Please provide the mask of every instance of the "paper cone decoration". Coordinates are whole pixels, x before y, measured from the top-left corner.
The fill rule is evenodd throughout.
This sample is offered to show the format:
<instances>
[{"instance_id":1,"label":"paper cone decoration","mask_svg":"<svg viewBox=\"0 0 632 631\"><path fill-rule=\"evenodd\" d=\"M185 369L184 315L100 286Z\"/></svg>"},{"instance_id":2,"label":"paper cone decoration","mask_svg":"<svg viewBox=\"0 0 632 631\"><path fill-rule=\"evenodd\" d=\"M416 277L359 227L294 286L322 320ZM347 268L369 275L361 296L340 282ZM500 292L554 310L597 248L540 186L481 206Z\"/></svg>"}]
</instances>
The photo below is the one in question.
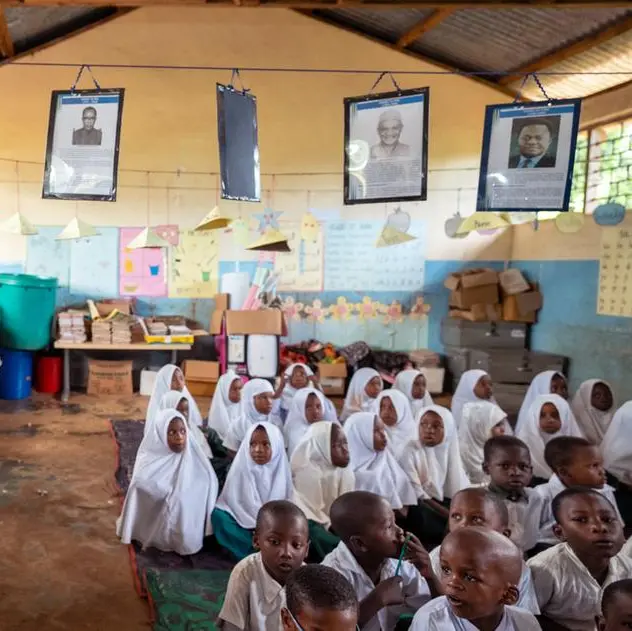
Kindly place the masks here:
<instances>
[{"instance_id":1,"label":"paper cone decoration","mask_svg":"<svg viewBox=\"0 0 632 631\"><path fill-rule=\"evenodd\" d=\"M274 252L290 252L291 250L287 241L287 237L280 232L280 231L273 228L268 228L260 238L245 248L248 250Z\"/></svg>"},{"instance_id":2,"label":"paper cone decoration","mask_svg":"<svg viewBox=\"0 0 632 631\"><path fill-rule=\"evenodd\" d=\"M489 212L475 212L475 213L465 218L459 227L456 232L457 235L468 234L474 231L487 230L493 230L507 227L510 223L504 218L497 214Z\"/></svg>"},{"instance_id":3,"label":"paper cone decoration","mask_svg":"<svg viewBox=\"0 0 632 631\"><path fill-rule=\"evenodd\" d=\"M375 247L379 248L391 246L400 244L411 241L417 238L390 225L385 225L378 238Z\"/></svg>"},{"instance_id":4,"label":"paper cone decoration","mask_svg":"<svg viewBox=\"0 0 632 631\"><path fill-rule=\"evenodd\" d=\"M130 250L148 248L167 248L170 244L159 236L151 229L147 227L126 246Z\"/></svg>"},{"instance_id":5,"label":"paper cone decoration","mask_svg":"<svg viewBox=\"0 0 632 631\"><path fill-rule=\"evenodd\" d=\"M202 220L195 229L195 231L206 231L226 228L232 221L232 219L222 216L221 212L218 206L215 206Z\"/></svg>"},{"instance_id":6,"label":"paper cone decoration","mask_svg":"<svg viewBox=\"0 0 632 631\"><path fill-rule=\"evenodd\" d=\"M34 235L38 234L38 230L30 223L30 221L19 212L17 212L0 225L0 231L18 235Z\"/></svg>"},{"instance_id":7,"label":"paper cone decoration","mask_svg":"<svg viewBox=\"0 0 632 631\"><path fill-rule=\"evenodd\" d=\"M95 227L81 220L77 216L69 222L69 223L56 238L56 240L72 240L92 237L99 234L95 228Z\"/></svg>"}]
</instances>

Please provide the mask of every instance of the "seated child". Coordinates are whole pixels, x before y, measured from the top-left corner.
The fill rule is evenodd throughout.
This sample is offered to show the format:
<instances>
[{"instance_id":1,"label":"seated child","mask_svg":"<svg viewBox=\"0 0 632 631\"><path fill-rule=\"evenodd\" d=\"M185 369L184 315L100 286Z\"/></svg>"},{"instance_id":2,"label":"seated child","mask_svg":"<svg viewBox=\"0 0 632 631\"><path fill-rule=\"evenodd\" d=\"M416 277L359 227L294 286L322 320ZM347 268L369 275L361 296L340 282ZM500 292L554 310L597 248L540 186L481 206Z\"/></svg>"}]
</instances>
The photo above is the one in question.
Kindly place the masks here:
<instances>
[{"instance_id":1,"label":"seated child","mask_svg":"<svg viewBox=\"0 0 632 631\"><path fill-rule=\"evenodd\" d=\"M490 478L489 490L500 497L506 505L509 515L509 525L512 541L524 552L533 549L539 541L540 531L544 524L543 519L544 500L541 494L529 487L532 477L532 469L529 449L524 442L514 436L504 435L491 438L485 443L483 469Z\"/></svg>"},{"instance_id":2,"label":"seated child","mask_svg":"<svg viewBox=\"0 0 632 631\"><path fill-rule=\"evenodd\" d=\"M393 388L398 390L404 394L409 401L413 417L417 417L418 411L434 404L431 396L427 389L427 384L425 376L418 370L409 369L401 371L397 374Z\"/></svg>"},{"instance_id":3,"label":"seated child","mask_svg":"<svg viewBox=\"0 0 632 631\"><path fill-rule=\"evenodd\" d=\"M472 485L488 485L490 476L483 471L484 453L484 446L488 439L494 436L503 435L511 432L507 419L507 414L495 403L487 401L482 401L474 403L466 403L463 408L461 424L458 431L460 452L465 471Z\"/></svg>"},{"instance_id":4,"label":"seated child","mask_svg":"<svg viewBox=\"0 0 632 631\"><path fill-rule=\"evenodd\" d=\"M291 458L293 452L308 431L312 423L316 423L324 420L324 414L325 398L320 391L310 387L306 387L299 390L292 401L283 429L288 456Z\"/></svg>"},{"instance_id":5,"label":"seated child","mask_svg":"<svg viewBox=\"0 0 632 631\"><path fill-rule=\"evenodd\" d=\"M488 373L482 370L468 370L462 375L452 398L451 409L458 430L461 423L464 404L483 401L494 402L493 395L493 385Z\"/></svg>"},{"instance_id":6,"label":"seated child","mask_svg":"<svg viewBox=\"0 0 632 631\"><path fill-rule=\"evenodd\" d=\"M242 413L241 392L243 385L241 378L233 371L229 370L219 378L215 392L211 402L208 418L208 427L216 432L222 442L226 437L229 428L233 423Z\"/></svg>"},{"instance_id":7,"label":"seated child","mask_svg":"<svg viewBox=\"0 0 632 631\"><path fill-rule=\"evenodd\" d=\"M612 582L632 576L632 561L619 553L623 544L623 530L614 508L606 498L595 490L568 488L553 499L553 511L556 521L555 534L562 542L536 555L527 562L530 567L541 613L540 623L544 630L564 628L574 631L596 631L595 618L600 614L600 596L602 589Z\"/></svg>"},{"instance_id":8,"label":"seated child","mask_svg":"<svg viewBox=\"0 0 632 631\"><path fill-rule=\"evenodd\" d=\"M632 623L632 578L626 578L609 584L603 591L601 602L601 614L597 619L597 627L598 631L627 631L630 627Z\"/></svg>"},{"instance_id":9,"label":"seated child","mask_svg":"<svg viewBox=\"0 0 632 631\"><path fill-rule=\"evenodd\" d=\"M517 434L526 422L531 406L536 399L543 395L555 394L566 400L568 399L568 388L566 379L561 373L551 370L540 373L533 378L521 406L515 430Z\"/></svg>"},{"instance_id":10,"label":"seated child","mask_svg":"<svg viewBox=\"0 0 632 631\"><path fill-rule=\"evenodd\" d=\"M441 585L444 595L423 606L415 615L410 630L415 631L457 631L475 629L487 631L539 631L538 621L530 611L514 606L519 597L518 583L521 572L522 559L518 549L507 537L488 529L474 527L458 529L447 536L440 549Z\"/></svg>"},{"instance_id":11,"label":"seated child","mask_svg":"<svg viewBox=\"0 0 632 631\"><path fill-rule=\"evenodd\" d=\"M596 379L586 380L581 384L573 399L571 407L577 422L584 436L595 445L601 445L605 434L611 422L616 409L612 388L606 382Z\"/></svg>"},{"instance_id":12,"label":"seated child","mask_svg":"<svg viewBox=\"0 0 632 631\"><path fill-rule=\"evenodd\" d=\"M410 440L414 440L417 433L416 424L412 414L409 402L405 395L396 389L383 390L376 399L372 411L378 415L384 426L388 441L387 448L399 462L403 450Z\"/></svg>"},{"instance_id":13,"label":"seated child","mask_svg":"<svg viewBox=\"0 0 632 631\"><path fill-rule=\"evenodd\" d=\"M264 422L252 425L247 432L234 460L212 516L213 532L218 542L239 561L253 552L252 539L258 513L264 503L274 500L292 500L293 488L290 469L285 452L282 434L277 427L269 423Z\"/></svg>"},{"instance_id":14,"label":"seated child","mask_svg":"<svg viewBox=\"0 0 632 631\"><path fill-rule=\"evenodd\" d=\"M191 439L185 418L173 408L161 412L150 426L139 447L131 482L117 525L117 534L123 543L129 544L136 539L145 549L152 546L164 551L172 551L182 555L194 554L202 548L204 537L212 531L209 517L215 505L218 492L217 478L207 458L195 440Z\"/></svg>"},{"instance_id":15,"label":"seated child","mask_svg":"<svg viewBox=\"0 0 632 631\"><path fill-rule=\"evenodd\" d=\"M326 566L313 564L301 567L290 575L285 586L287 605L281 611L282 631L356 631L358 618L358 601L352 586L339 572Z\"/></svg>"},{"instance_id":16,"label":"seated child","mask_svg":"<svg viewBox=\"0 0 632 631\"><path fill-rule=\"evenodd\" d=\"M407 444L400 460L403 469L408 476L418 499L418 504L410 508L406 523L407 529L414 531L425 545L435 546L440 544L446 532L450 499L460 490L468 487L469 483L460 456L455 423L450 411L443 407L433 405L421 410L418 415L416 436Z\"/></svg>"},{"instance_id":17,"label":"seated child","mask_svg":"<svg viewBox=\"0 0 632 631\"><path fill-rule=\"evenodd\" d=\"M369 412L373 407L375 400L383 388L383 383L382 379L377 371L371 368L362 368L355 372L350 382L340 417L340 421L344 423L348 417L357 412Z\"/></svg>"},{"instance_id":18,"label":"seated child","mask_svg":"<svg viewBox=\"0 0 632 631\"><path fill-rule=\"evenodd\" d=\"M398 558L405 540L404 532L396 525L394 515L387 501L372 493L357 491L342 495L332 504L331 513L332 527L342 540L334 551L325 557L323 564L339 571L352 585L359 601L359 626L362 631L393 631L401 614L412 614L431 597L428 579L434 591L436 581L426 552L416 537L407 534L407 544L402 564L398 565Z\"/></svg>"},{"instance_id":19,"label":"seated child","mask_svg":"<svg viewBox=\"0 0 632 631\"><path fill-rule=\"evenodd\" d=\"M349 418L345 426L345 431L349 445L350 465L355 474L356 484L356 490L363 490L375 493L387 499L394 510L399 510L417 503L417 499L411 483L408 477L391 453L387 449L387 438L383 423L374 413L356 413Z\"/></svg>"},{"instance_id":20,"label":"seated child","mask_svg":"<svg viewBox=\"0 0 632 631\"><path fill-rule=\"evenodd\" d=\"M301 510L291 502L282 500L268 502L262 506L257 515L253 541L258 552L251 554L240 561L231 572L223 605L218 617L219 626L226 631L263 631L279 629L281 612L285 604L284 587L290 574L302 565L308 553L309 543L307 520Z\"/></svg>"},{"instance_id":21,"label":"seated child","mask_svg":"<svg viewBox=\"0 0 632 631\"><path fill-rule=\"evenodd\" d=\"M451 533L465 527L479 527L488 528L506 536L510 538L509 521L509 516L505 505L500 497L481 487L472 487L458 492L453 498L450 508L449 531ZM518 585L519 594L516 606L527 610L536 615L540 613L530 571L523 560L521 573ZM431 562L436 576L441 577L440 552L440 547L436 547L430 553Z\"/></svg>"},{"instance_id":22,"label":"seated child","mask_svg":"<svg viewBox=\"0 0 632 631\"><path fill-rule=\"evenodd\" d=\"M619 515L612 487L606 484L606 477L601 454L599 448L582 438L576 437L564 436L550 440L545 449L545 460L554 473L547 483L536 487L535 491L542 499L542 525L539 537L540 542L553 545L559 541L554 532L555 519L552 508L553 499L566 488L575 487L596 490L601 494L612 504Z\"/></svg>"},{"instance_id":23,"label":"seated child","mask_svg":"<svg viewBox=\"0 0 632 631\"><path fill-rule=\"evenodd\" d=\"M553 472L544 457L545 445L556 437L567 436L581 437L582 435L568 404L562 397L554 394L538 396L533 402L523 423L516 434L529 448L533 467L534 483L539 484L545 483L553 474Z\"/></svg>"},{"instance_id":24,"label":"seated child","mask_svg":"<svg viewBox=\"0 0 632 631\"><path fill-rule=\"evenodd\" d=\"M307 516L310 530L311 549L320 560L337 546L340 539L328 530L331 524L329 513L332 503L342 494L355 490L355 476L349 464L349 454L347 442L343 429L339 424L323 421L311 425L304 439L293 453L291 460L291 468L295 491L294 500Z\"/></svg>"}]
</instances>

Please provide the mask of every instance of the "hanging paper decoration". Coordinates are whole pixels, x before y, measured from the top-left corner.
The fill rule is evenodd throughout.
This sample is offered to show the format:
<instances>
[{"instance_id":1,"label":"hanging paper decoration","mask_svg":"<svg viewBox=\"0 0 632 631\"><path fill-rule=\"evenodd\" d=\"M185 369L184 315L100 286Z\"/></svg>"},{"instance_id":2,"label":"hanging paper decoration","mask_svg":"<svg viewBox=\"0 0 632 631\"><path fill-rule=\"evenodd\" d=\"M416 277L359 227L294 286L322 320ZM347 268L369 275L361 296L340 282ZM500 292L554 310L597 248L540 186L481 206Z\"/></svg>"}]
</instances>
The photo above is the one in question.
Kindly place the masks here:
<instances>
[{"instance_id":1,"label":"hanging paper decoration","mask_svg":"<svg viewBox=\"0 0 632 631\"><path fill-rule=\"evenodd\" d=\"M303 241L317 242L321 233L321 226L317 219L311 212L308 212L303 215L301 222L300 237Z\"/></svg>"},{"instance_id":2,"label":"hanging paper decoration","mask_svg":"<svg viewBox=\"0 0 632 631\"><path fill-rule=\"evenodd\" d=\"M457 230L457 234L468 234L474 231L487 230L495 230L506 227L510 224L504 217L498 214L489 212L477 212L465 218Z\"/></svg>"},{"instance_id":3,"label":"hanging paper decoration","mask_svg":"<svg viewBox=\"0 0 632 631\"><path fill-rule=\"evenodd\" d=\"M416 320L426 317L429 313L431 309L430 305L424 302L424 296L416 296L415 303L410 310L409 317Z\"/></svg>"},{"instance_id":4,"label":"hanging paper decoration","mask_svg":"<svg viewBox=\"0 0 632 631\"><path fill-rule=\"evenodd\" d=\"M377 239L375 247L379 248L402 244L416 239L417 238L399 230L389 225L385 225Z\"/></svg>"},{"instance_id":5,"label":"hanging paper decoration","mask_svg":"<svg viewBox=\"0 0 632 631\"><path fill-rule=\"evenodd\" d=\"M251 244L246 247L247 250L261 251L266 252L290 252L291 250L288 244L288 240L286 236L278 230L273 228L268 228L261 237Z\"/></svg>"},{"instance_id":6,"label":"hanging paper decoration","mask_svg":"<svg viewBox=\"0 0 632 631\"><path fill-rule=\"evenodd\" d=\"M354 305L356 311L360 319L364 321L376 318L378 314L378 309L379 303L373 301L369 296L364 296L361 303Z\"/></svg>"},{"instance_id":7,"label":"hanging paper decoration","mask_svg":"<svg viewBox=\"0 0 632 631\"><path fill-rule=\"evenodd\" d=\"M83 221L76 217L75 216L59 234L56 238L56 240L75 240L97 236L99 234L94 226Z\"/></svg>"},{"instance_id":8,"label":"hanging paper decoration","mask_svg":"<svg viewBox=\"0 0 632 631\"><path fill-rule=\"evenodd\" d=\"M280 229L278 218L284 213L281 211L275 211L267 209L262 213L256 213L253 215L259 222L258 231L263 234L270 228L278 230Z\"/></svg>"},{"instance_id":9,"label":"hanging paper decoration","mask_svg":"<svg viewBox=\"0 0 632 631\"><path fill-rule=\"evenodd\" d=\"M411 222L410 213L403 211L398 205L394 210L387 218L387 225L392 227L400 232L407 233L411 226Z\"/></svg>"},{"instance_id":10,"label":"hanging paper decoration","mask_svg":"<svg viewBox=\"0 0 632 631\"><path fill-rule=\"evenodd\" d=\"M347 302L346 298L342 296L338 297L335 305L330 306L330 312L333 318L337 320L348 320L351 315L352 309L351 305Z\"/></svg>"},{"instance_id":11,"label":"hanging paper decoration","mask_svg":"<svg viewBox=\"0 0 632 631\"><path fill-rule=\"evenodd\" d=\"M299 302L296 302L294 297L289 296L284 299L282 306L282 310L286 316L288 320L292 319L297 321L301 319L301 311L304 307L303 303Z\"/></svg>"},{"instance_id":12,"label":"hanging paper decoration","mask_svg":"<svg viewBox=\"0 0 632 631\"><path fill-rule=\"evenodd\" d=\"M310 306L305 306L304 310L307 315L307 319L318 322L323 323L325 319L330 312L329 309L323 308L321 300L315 299Z\"/></svg>"},{"instance_id":13,"label":"hanging paper decoration","mask_svg":"<svg viewBox=\"0 0 632 631\"><path fill-rule=\"evenodd\" d=\"M555 220L555 223L558 230L563 233L570 234L579 232L582 228L584 224L584 214L569 212L559 213Z\"/></svg>"},{"instance_id":14,"label":"hanging paper decoration","mask_svg":"<svg viewBox=\"0 0 632 631\"><path fill-rule=\"evenodd\" d=\"M37 235L38 231L22 213L16 212L4 222L0 226L0 231L17 235Z\"/></svg>"},{"instance_id":15,"label":"hanging paper decoration","mask_svg":"<svg viewBox=\"0 0 632 631\"><path fill-rule=\"evenodd\" d=\"M468 235L464 234L459 234L458 231L463 221L463 219L458 211L451 217L445 221L444 228L445 233L448 238L459 239L464 238Z\"/></svg>"},{"instance_id":16,"label":"hanging paper decoration","mask_svg":"<svg viewBox=\"0 0 632 631\"><path fill-rule=\"evenodd\" d=\"M215 206L200 222L196 227L194 231L202 231L222 229L227 227L233 220L223 215L222 214L219 207Z\"/></svg>"},{"instance_id":17,"label":"hanging paper decoration","mask_svg":"<svg viewBox=\"0 0 632 631\"><path fill-rule=\"evenodd\" d=\"M593 212L593 219L598 225L605 226L616 226L624 220L626 212L626 208L621 204L614 202L607 202L609 203L599 205Z\"/></svg>"},{"instance_id":18,"label":"hanging paper decoration","mask_svg":"<svg viewBox=\"0 0 632 631\"><path fill-rule=\"evenodd\" d=\"M128 244L127 248L131 250L147 248L167 248L170 244L159 236L149 227L144 228L140 234Z\"/></svg>"},{"instance_id":19,"label":"hanging paper decoration","mask_svg":"<svg viewBox=\"0 0 632 631\"><path fill-rule=\"evenodd\" d=\"M394 322L400 323L404 320L402 312L402 306L400 302L394 299L391 304L387 306L384 312L385 313L384 324L396 323Z\"/></svg>"}]
</instances>

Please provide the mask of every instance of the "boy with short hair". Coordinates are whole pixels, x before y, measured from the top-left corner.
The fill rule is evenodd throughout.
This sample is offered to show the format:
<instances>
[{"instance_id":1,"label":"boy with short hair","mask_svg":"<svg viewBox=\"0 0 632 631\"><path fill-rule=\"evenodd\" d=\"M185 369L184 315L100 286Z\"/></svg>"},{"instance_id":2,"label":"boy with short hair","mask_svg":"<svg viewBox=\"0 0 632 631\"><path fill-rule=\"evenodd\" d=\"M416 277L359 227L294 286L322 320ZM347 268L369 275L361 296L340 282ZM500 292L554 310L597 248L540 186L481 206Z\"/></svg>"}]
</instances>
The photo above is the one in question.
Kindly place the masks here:
<instances>
[{"instance_id":1,"label":"boy with short hair","mask_svg":"<svg viewBox=\"0 0 632 631\"><path fill-rule=\"evenodd\" d=\"M345 576L352 585L359 601L359 627L364 631L393 631L401 614L411 614L431 598L431 590L435 589L436 583L428 555L418 539L410 533L406 534L407 545L401 565L397 562L405 540L404 532L397 526L390 504L380 496L364 491L354 491L340 496L333 503L330 512L332 528L341 539L335 550L325 557L322 564L335 569Z\"/></svg>"},{"instance_id":2,"label":"boy with short hair","mask_svg":"<svg viewBox=\"0 0 632 631\"><path fill-rule=\"evenodd\" d=\"M598 631L628 631L632 625L632 578L627 578L612 583L606 587L603 593L601 601L601 615L597 617L597 625Z\"/></svg>"},{"instance_id":3,"label":"boy with short hair","mask_svg":"<svg viewBox=\"0 0 632 631\"><path fill-rule=\"evenodd\" d=\"M285 606L284 586L289 575L303 564L309 550L308 522L303 512L294 504L284 499L265 503L258 512L253 543L259 551L244 558L234 568L230 577L223 606L218 617L218 625L225 631L279 631L281 627L281 608Z\"/></svg>"},{"instance_id":4,"label":"boy with short hair","mask_svg":"<svg viewBox=\"0 0 632 631\"><path fill-rule=\"evenodd\" d=\"M341 574L332 568L316 564L309 564L301 567L290 575L285 585L287 606L281 609L282 631L355 631L358 618L358 601L352 586Z\"/></svg>"},{"instance_id":5,"label":"boy with short hair","mask_svg":"<svg viewBox=\"0 0 632 631\"><path fill-rule=\"evenodd\" d=\"M543 629L557 629L561 626L572 631L596 631L595 617L600 613L600 591L612 582L632 576L632 561L619 553L623 544L623 530L614 507L605 497L596 490L581 488L570 488L563 491L554 498L552 507L556 522L553 530L561 543L542 552L528 561L531 570L541 612L540 622Z\"/></svg>"},{"instance_id":6,"label":"boy with short hair","mask_svg":"<svg viewBox=\"0 0 632 631\"><path fill-rule=\"evenodd\" d=\"M490 478L489 491L501 498L506 505L509 515L509 527L512 541L523 551L531 550L538 542L543 522L543 498L535 489L529 488L533 475L533 471L529 449L525 443L515 436L504 435L490 438L484 445L484 455L483 470Z\"/></svg>"},{"instance_id":7,"label":"boy with short hair","mask_svg":"<svg viewBox=\"0 0 632 631\"><path fill-rule=\"evenodd\" d=\"M553 529L556 522L552 507L553 499L566 488L575 488L592 489L604 496L613 506L619 519L623 523L617 506L613 488L606 483L606 474L603 464L603 458L598 447L581 437L563 436L553 439L546 445L544 453L545 461L554 473L547 483L535 488L543 501L542 514L542 525L539 537L539 542L555 546L559 541Z\"/></svg>"},{"instance_id":8,"label":"boy with short hair","mask_svg":"<svg viewBox=\"0 0 632 631\"><path fill-rule=\"evenodd\" d=\"M539 631L539 626L533 614L523 609L514 606L518 598L518 582L521 574L522 558L519 550L507 537L486 528L473 527L458 529L447 536L440 548L441 582L443 596L432 601L420 609L414 617L410 631L461 631L469 628L484 631Z\"/></svg>"}]
</instances>

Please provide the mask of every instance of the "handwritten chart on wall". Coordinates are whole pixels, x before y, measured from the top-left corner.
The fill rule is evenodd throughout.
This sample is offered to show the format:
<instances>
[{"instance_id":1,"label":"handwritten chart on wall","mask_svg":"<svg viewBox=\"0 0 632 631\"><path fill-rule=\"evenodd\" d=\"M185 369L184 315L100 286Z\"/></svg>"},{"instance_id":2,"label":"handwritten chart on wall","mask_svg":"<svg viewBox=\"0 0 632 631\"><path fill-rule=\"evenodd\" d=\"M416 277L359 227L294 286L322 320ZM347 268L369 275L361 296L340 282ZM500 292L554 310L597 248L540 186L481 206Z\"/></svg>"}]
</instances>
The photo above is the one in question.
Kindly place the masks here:
<instances>
[{"instance_id":1,"label":"handwritten chart on wall","mask_svg":"<svg viewBox=\"0 0 632 631\"><path fill-rule=\"evenodd\" d=\"M70 253L70 243L66 241L55 241L55 237L61 232L62 227L38 226L38 234L28 238L27 254L25 270L27 274L31 274L39 276L57 278L59 287L68 287L69 281Z\"/></svg>"},{"instance_id":2,"label":"handwritten chart on wall","mask_svg":"<svg viewBox=\"0 0 632 631\"><path fill-rule=\"evenodd\" d=\"M73 295L97 298L105 298L116 296L118 292L118 269L119 229L111 227L100 227L96 236L85 239L73 240L70 245L70 291Z\"/></svg>"},{"instance_id":3,"label":"handwritten chart on wall","mask_svg":"<svg viewBox=\"0 0 632 631\"><path fill-rule=\"evenodd\" d=\"M385 248L376 248L375 244L385 222L365 221L345 221L325 224L325 270L324 291L360 290L371 291L417 291L423 288L424 264L424 254L421 225L413 224L409 234L416 236L416 240Z\"/></svg>"},{"instance_id":4,"label":"handwritten chart on wall","mask_svg":"<svg viewBox=\"0 0 632 631\"><path fill-rule=\"evenodd\" d=\"M601 315L609 315L623 317L632 317L632 226L626 219L626 223L614 228L604 228L602 232L598 294L597 313Z\"/></svg>"},{"instance_id":5,"label":"handwritten chart on wall","mask_svg":"<svg viewBox=\"0 0 632 631\"><path fill-rule=\"evenodd\" d=\"M218 291L218 272L219 256L218 236L216 231L209 231L201 233L188 231L180 233L178 245L170 248L169 287L169 298L212 298Z\"/></svg>"},{"instance_id":6,"label":"handwritten chart on wall","mask_svg":"<svg viewBox=\"0 0 632 631\"><path fill-rule=\"evenodd\" d=\"M305 231L302 222L286 222L280 221L281 232L288 238L288 242L291 252L285 253L276 253L274 268L280 275L278 291L321 291L323 287L323 240L322 231L317 223L312 231Z\"/></svg>"}]
</instances>

